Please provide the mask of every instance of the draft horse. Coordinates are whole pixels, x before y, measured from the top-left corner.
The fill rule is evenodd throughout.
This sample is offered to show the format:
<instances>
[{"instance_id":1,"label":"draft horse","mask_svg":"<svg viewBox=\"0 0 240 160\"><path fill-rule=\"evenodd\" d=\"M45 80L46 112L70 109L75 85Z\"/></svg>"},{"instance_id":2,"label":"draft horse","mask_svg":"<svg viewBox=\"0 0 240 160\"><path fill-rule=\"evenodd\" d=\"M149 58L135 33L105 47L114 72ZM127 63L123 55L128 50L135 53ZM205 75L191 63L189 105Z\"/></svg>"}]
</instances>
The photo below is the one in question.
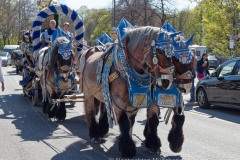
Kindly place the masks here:
<instances>
[{"instance_id":1,"label":"draft horse","mask_svg":"<svg viewBox=\"0 0 240 160\"><path fill-rule=\"evenodd\" d=\"M38 71L38 75L40 79L40 83L42 88L43 98L43 112L48 115L49 118L55 118L58 120L65 120L66 114L65 102L61 102L55 106L54 99L62 99L65 94L69 92L74 84L74 81L72 73L74 58L71 49L71 41L64 37L58 37L52 47L45 47L39 51L38 58L37 67Z\"/></svg>"},{"instance_id":2,"label":"draft horse","mask_svg":"<svg viewBox=\"0 0 240 160\"><path fill-rule=\"evenodd\" d=\"M164 89L168 89L172 84L173 78L169 78L173 75L174 68L173 70L171 43L171 39L177 34L168 34L159 28L148 26L146 27L140 27L133 29L125 30L127 34L123 47L117 43L105 52L96 52L93 48L87 51L81 56L80 63L85 61L84 68L79 75L82 79L83 92L85 96L85 106L86 120L90 123L89 130L89 135L93 143L94 142L99 142L104 135L108 133L109 126L114 118L119 125L120 132L119 143L119 150L122 156L130 158L134 157L136 154L136 147L132 137L132 130L139 107L144 106L148 106L151 102L151 97L149 97L152 85L157 85ZM134 91L133 85L129 85L129 81L133 81L144 88L143 90L149 94L139 94L136 97L131 93L132 98L129 97L130 92ZM109 72L109 77L103 73L102 78L102 85L99 85L99 70L100 72L103 65L104 71ZM152 121L156 121L154 125L158 124L158 120L155 116ZM110 84L106 83L106 79L109 79ZM100 114L98 119L96 119L97 114ZM161 48L161 44L165 46L165 48ZM158 108L154 111L158 114ZM160 143L157 144L158 148L160 147ZM145 145L149 148L152 146ZM109 88L105 86L109 84ZM104 63L101 66L101 61ZM153 40L157 42L152 43ZM164 49L168 52L166 54ZM109 92L105 89L108 88Z\"/></svg>"},{"instance_id":3,"label":"draft horse","mask_svg":"<svg viewBox=\"0 0 240 160\"><path fill-rule=\"evenodd\" d=\"M169 133L168 138L170 149L174 152L180 152L182 148L182 145L184 141L183 127L185 119L184 112L183 114L184 109L184 105L182 97L182 93L186 94L190 92L191 87L193 63L192 59L192 55L189 50L189 46L192 40L193 36L192 36L186 41L178 41L172 40L172 44L174 48L172 54L171 61L174 66L174 80L171 89L176 91L179 99L175 105L170 107L167 112L169 117L172 109L174 113L171 121L172 127ZM158 110L157 110L159 106L155 103L151 103L147 110L147 119L144 131L144 135L146 139L145 145L149 150L151 152L160 152L161 142L158 136L157 131L157 127L159 123L158 116Z\"/></svg>"},{"instance_id":4,"label":"draft horse","mask_svg":"<svg viewBox=\"0 0 240 160\"><path fill-rule=\"evenodd\" d=\"M74 60L73 59L73 53L71 50L71 41L64 37L58 37L55 41L55 37L60 36L65 36L69 37L62 31L58 28L55 29L52 36L52 41L53 43L50 49L47 46L41 49L42 45L41 38L41 31L42 27L46 21L47 17L56 14L63 14L69 17L72 22L73 22L75 31L75 38L74 38L77 48L78 53L83 49L84 33L84 27L83 22L81 18L78 13L67 6L63 4L52 4L39 12L34 21L32 25L33 35L33 43L34 59L37 63L35 66L41 84L43 96L43 112L47 114L50 119L54 117L58 120L64 120L66 117L66 112L65 103L57 100L62 99L65 93L67 93L75 87L73 75Z\"/></svg>"}]
</instances>

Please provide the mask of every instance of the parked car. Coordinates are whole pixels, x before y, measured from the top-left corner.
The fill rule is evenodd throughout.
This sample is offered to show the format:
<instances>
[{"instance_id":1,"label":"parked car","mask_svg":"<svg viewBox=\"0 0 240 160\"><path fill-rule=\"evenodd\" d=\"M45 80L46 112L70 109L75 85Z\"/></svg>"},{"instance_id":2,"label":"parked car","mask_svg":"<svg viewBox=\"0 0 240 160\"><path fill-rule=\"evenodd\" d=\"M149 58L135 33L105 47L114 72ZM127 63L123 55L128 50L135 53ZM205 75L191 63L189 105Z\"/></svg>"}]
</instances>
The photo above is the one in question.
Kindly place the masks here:
<instances>
[{"instance_id":1,"label":"parked car","mask_svg":"<svg viewBox=\"0 0 240 160\"><path fill-rule=\"evenodd\" d=\"M210 55L208 56L209 68L213 68L216 69L219 65L219 61L218 60L215 56Z\"/></svg>"},{"instance_id":2,"label":"parked car","mask_svg":"<svg viewBox=\"0 0 240 160\"><path fill-rule=\"evenodd\" d=\"M14 50L16 50L20 48L19 45L5 45L3 49L4 52L9 52L10 56L12 54ZM11 64L14 65L14 63L15 62L11 61Z\"/></svg>"},{"instance_id":3,"label":"parked car","mask_svg":"<svg viewBox=\"0 0 240 160\"><path fill-rule=\"evenodd\" d=\"M221 65L211 74L204 79L200 80L197 85L196 88L196 101L197 101L200 108L209 108L211 104L212 105L216 105L220 106L229 107L240 108L240 57L237 57L232 59L225 62Z\"/></svg>"},{"instance_id":4,"label":"parked car","mask_svg":"<svg viewBox=\"0 0 240 160\"><path fill-rule=\"evenodd\" d=\"M2 62L2 66L12 65L11 64L11 56L9 52L0 51L0 55Z\"/></svg>"}]
</instances>

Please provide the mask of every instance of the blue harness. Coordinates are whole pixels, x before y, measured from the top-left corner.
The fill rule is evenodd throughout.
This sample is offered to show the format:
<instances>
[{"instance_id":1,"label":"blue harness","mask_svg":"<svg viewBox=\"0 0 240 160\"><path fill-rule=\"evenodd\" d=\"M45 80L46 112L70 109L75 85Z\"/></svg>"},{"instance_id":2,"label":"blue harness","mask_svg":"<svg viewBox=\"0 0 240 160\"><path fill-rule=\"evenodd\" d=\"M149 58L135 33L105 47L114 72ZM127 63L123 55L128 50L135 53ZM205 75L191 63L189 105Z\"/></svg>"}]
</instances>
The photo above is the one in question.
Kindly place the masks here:
<instances>
[{"instance_id":1,"label":"blue harness","mask_svg":"<svg viewBox=\"0 0 240 160\"><path fill-rule=\"evenodd\" d=\"M69 41L64 41L62 42L57 39L57 44L59 48L58 49L58 54L60 54L64 60L69 60L72 54L71 45L72 45L72 41L68 40ZM61 76L57 76L55 79L55 83L59 90L60 86L60 81L62 81L63 77ZM75 85L74 84L74 78L71 74L70 76L69 74L68 79L70 79L71 83L71 86Z\"/></svg>"},{"instance_id":2,"label":"blue harness","mask_svg":"<svg viewBox=\"0 0 240 160\"><path fill-rule=\"evenodd\" d=\"M101 77L103 94L108 116L108 121L111 128L113 127L114 113L112 107L112 102L110 93L109 84L108 78L110 74L110 70L113 64L116 70L118 71L122 78L124 78L127 84L128 88L128 92L131 105L137 108L146 108L153 102L160 107L173 108L181 105L182 99L181 94L176 85L174 85L168 90L163 90L159 88L152 84L153 80L150 74L148 73L139 74L135 69L133 69L127 60L126 55L124 51L120 46L116 45L115 47L107 52L108 57L103 68L103 72Z\"/></svg>"}]
</instances>

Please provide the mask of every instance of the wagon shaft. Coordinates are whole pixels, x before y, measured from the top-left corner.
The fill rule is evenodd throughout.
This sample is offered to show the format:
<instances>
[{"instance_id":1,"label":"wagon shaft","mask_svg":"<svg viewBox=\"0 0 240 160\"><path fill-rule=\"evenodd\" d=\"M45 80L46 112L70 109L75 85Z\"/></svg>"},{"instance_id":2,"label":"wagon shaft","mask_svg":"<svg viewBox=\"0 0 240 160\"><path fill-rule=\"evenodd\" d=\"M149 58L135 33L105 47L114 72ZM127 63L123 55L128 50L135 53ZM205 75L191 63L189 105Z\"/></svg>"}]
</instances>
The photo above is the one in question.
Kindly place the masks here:
<instances>
[{"instance_id":1,"label":"wagon shaft","mask_svg":"<svg viewBox=\"0 0 240 160\"><path fill-rule=\"evenodd\" d=\"M62 99L58 99L52 100L55 102L53 103L67 102L84 102L84 98L79 98L73 99L66 98Z\"/></svg>"}]
</instances>

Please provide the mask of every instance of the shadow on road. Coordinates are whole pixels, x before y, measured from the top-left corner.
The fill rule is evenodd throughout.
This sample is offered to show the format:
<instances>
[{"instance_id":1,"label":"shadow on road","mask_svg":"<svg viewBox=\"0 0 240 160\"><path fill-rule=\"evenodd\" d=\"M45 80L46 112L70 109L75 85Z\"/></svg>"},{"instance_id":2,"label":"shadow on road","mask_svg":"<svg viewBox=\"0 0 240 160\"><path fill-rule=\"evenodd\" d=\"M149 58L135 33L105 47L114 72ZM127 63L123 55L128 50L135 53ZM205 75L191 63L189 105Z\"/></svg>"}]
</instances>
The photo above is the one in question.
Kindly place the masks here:
<instances>
[{"instance_id":1,"label":"shadow on road","mask_svg":"<svg viewBox=\"0 0 240 160\"><path fill-rule=\"evenodd\" d=\"M112 129L109 129L109 133L104 137L101 143L97 144L95 144L90 141L89 134L89 127L82 116L80 116L69 119L62 123L62 125L70 131L73 135L78 137L82 139L72 144L67 147L66 147L65 151L56 155L51 159L53 160L64 159L77 159L79 160L84 159L82 160L89 159L121 159L121 156L118 150L118 142L119 133L118 126L116 126ZM135 133L133 136L135 142L140 141L141 145L136 147L137 151L137 155L133 158L135 159L140 158L138 159L156 158L154 159L162 158L162 156L158 154L152 154L147 151L142 140L136 137ZM73 126L73 123L77 123L75 124Z\"/></svg>"},{"instance_id":2,"label":"shadow on road","mask_svg":"<svg viewBox=\"0 0 240 160\"><path fill-rule=\"evenodd\" d=\"M19 132L15 135L11 136L17 136L21 137L25 141L32 141L41 142L47 145L48 147L56 152L55 156L51 158L52 160L67 159L71 160L78 159L76 160L87 159L122 159L120 154L118 151L118 142L119 130L117 125L115 129L110 129L108 134L104 138L103 142L100 144L95 144L91 143L88 133L88 125L84 120L83 116L77 116L70 118L63 122L51 121L42 113L42 107L33 107L30 100L22 95L16 94L12 94L10 95L0 95L0 107L3 111L3 114L0 115L0 119L9 119ZM144 140L138 137L134 134L133 136L134 140L137 144L137 154L133 159L166 159L160 154L153 154L149 153L145 147ZM70 138L74 142L62 150L54 150L59 146L49 143L55 139L62 139L66 141L66 138ZM57 130L60 130L67 133L62 136L53 133ZM168 159L181 159L181 156L172 156L170 157L165 157ZM72 107L68 106L67 108L71 111ZM76 140L73 138L76 137Z\"/></svg>"},{"instance_id":3,"label":"shadow on road","mask_svg":"<svg viewBox=\"0 0 240 160\"><path fill-rule=\"evenodd\" d=\"M10 119L12 120L12 124L19 130L19 133L14 136L19 136L25 141L40 141L47 138L52 136L53 131L58 127L58 124L47 121L47 117L41 113L39 111L38 107L35 107L31 106L31 102L28 97L23 97L23 95L16 94L12 94L10 95L1 95L0 98L0 102L1 108L3 111L5 113L0 115L0 119Z\"/></svg>"},{"instance_id":4,"label":"shadow on road","mask_svg":"<svg viewBox=\"0 0 240 160\"><path fill-rule=\"evenodd\" d=\"M240 109L229 108L225 108L220 106L212 106L208 109L203 109L199 107L197 103L187 103L185 107L185 111L195 111L194 113L206 115L210 116L208 117L211 118L217 118L231 122L235 123L240 124Z\"/></svg>"},{"instance_id":5,"label":"shadow on road","mask_svg":"<svg viewBox=\"0 0 240 160\"><path fill-rule=\"evenodd\" d=\"M13 76L14 75L15 76L20 74L16 74L16 69L12 68L14 69L12 71L8 71L7 73L8 74L3 76Z\"/></svg>"}]
</instances>

